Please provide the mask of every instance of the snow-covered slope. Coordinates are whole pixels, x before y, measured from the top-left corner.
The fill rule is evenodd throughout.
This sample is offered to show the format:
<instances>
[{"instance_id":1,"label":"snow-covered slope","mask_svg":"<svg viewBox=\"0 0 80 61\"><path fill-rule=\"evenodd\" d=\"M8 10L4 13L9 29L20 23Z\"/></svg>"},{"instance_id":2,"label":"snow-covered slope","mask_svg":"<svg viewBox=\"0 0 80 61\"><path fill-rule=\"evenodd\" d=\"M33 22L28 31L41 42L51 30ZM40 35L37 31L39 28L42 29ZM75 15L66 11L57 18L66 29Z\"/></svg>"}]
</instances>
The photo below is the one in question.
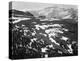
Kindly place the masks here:
<instances>
[{"instance_id":1,"label":"snow-covered slope","mask_svg":"<svg viewBox=\"0 0 80 61\"><path fill-rule=\"evenodd\" d=\"M52 18L65 19L72 19L72 17L73 13L76 17L77 15L77 9L71 8L66 8L54 7L46 7L48 8L44 8L44 9L39 11L39 15L44 15L48 18Z\"/></svg>"}]
</instances>

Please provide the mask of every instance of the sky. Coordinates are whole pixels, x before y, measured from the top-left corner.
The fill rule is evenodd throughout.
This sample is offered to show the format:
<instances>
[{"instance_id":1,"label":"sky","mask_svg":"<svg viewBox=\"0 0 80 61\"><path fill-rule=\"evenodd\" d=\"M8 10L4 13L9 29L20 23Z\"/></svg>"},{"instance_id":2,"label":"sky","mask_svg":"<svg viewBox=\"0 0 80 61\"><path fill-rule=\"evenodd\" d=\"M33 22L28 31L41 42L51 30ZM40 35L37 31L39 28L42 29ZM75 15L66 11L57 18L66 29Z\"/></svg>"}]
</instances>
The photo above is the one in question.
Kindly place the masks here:
<instances>
[{"instance_id":1,"label":"sky","mask_svg":"<svg viewBox=\"0 0 80 61\"><path fill-rule=\"evenodd\" d=\"M12 9L21 10L25 11L26 10L37 10L42 9L48 7L52 7L56 6L69 8L77 8L77 6L73 5L69 5L57 4L44 3L39 3L27 2L15 1L13 1L12 4Z\"/></svg>"}]
</instances>

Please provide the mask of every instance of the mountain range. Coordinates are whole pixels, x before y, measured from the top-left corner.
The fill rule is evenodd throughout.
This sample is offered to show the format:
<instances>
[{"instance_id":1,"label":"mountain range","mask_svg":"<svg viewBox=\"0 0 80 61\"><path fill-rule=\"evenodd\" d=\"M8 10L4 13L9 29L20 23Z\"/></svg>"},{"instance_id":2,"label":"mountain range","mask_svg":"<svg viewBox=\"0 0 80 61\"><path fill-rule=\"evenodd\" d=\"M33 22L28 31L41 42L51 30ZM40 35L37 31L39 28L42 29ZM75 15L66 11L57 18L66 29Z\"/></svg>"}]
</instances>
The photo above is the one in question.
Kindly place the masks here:
<instances>
[{"instance_id":1,"label":"mountain range","mask_svg":"<svg viewBox=\"0 0 80 61\"><path fill-rule=\"evenodd\" d=\"M9 12L10 16L9 17L11 17L11 16L16 17L20 17L27 18L31 17L41 18L42 17L44 19L49 19L47 20L53 19L51 20L60 19L58 20L65 19L73 19L77 21L78 17L78 9L72 8L67 8L53 7L48 7L44 8L40 10L31 10L33 11L29 10L31 11L25 10L27 11L14 10L16 9L9 10ZM39 16L40 16L41 17L39 17Z\"/></svg>"},{"instance_id":2,"label":"mountain range","mask_svg":"<svg viewBox=\"0 0 80 61\"><path fill-rule=\"evenodd\" d=\"M77 9L71 8L65 8L53 7L49 7L36 11L29 11L35 16L46 16L46 18L51 18L64 19L72 19L78 16L77 11L78 13Z\"/></svg>"}]
</instances>

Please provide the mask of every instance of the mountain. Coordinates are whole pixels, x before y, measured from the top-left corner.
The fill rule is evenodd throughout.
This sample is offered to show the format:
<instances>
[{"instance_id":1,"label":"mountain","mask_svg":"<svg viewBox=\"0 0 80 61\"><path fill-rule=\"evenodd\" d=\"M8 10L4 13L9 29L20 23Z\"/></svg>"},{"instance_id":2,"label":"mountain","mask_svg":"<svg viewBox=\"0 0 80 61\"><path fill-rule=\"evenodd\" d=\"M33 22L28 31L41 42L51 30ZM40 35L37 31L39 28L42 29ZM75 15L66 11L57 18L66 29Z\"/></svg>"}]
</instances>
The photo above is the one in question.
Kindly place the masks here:
<instances>
[{"instance_id":1,"label":"mountain","mask_svg":"<svg viewBox=\"0 0 80 61\"><path fill-rule=\"evenodd\" d=\"M71 19L75 17L77 17L77 9L71 8L66 8L54 7L46 7L48 8L44 8L44 9L39 11L39 15L44 15L48 18L52 18L65 19Z\"/></svg>"},{"instance_id":2,"label":"mountain","mask_svg":"<svg viewBox=\"0 0 80 61\"><path fill-rule=\"evenodd\" d=\"M34 15L27 11L28 12L18 11L20 10L11 9L13 10L9 10L9 14L11 15L8 17L12 17L11 16L16 17L33 17Z\"/></svg>"},{"instance_id":3,"label":"mountain","mask_svg":"<svg viewBox=\"0 0 80 61\"><path fill-rule=\"evenodd\" d=\"M34 10L30 11L32 10L28 11L36 17L43 16L47 17L45 18L50 20L51 19L55 20L56 19L75 19L77 22L78 16L78 9L74 8L70 8L62 7L48 7L38 10ZM26 12L27 12L27 11L26 10Z\"/></svg>"}]
</instances>

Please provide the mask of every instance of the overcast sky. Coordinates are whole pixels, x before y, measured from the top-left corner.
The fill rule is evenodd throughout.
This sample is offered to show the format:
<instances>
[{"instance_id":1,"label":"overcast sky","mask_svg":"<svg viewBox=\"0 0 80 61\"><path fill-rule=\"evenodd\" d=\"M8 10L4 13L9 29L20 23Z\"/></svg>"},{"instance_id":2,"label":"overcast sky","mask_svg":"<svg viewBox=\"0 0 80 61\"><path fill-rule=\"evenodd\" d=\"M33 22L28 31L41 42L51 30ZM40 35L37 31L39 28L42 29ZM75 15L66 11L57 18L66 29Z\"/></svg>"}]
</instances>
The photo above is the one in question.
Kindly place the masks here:
<instances>
[{"instance_id":1,"label":"overcast sky","mask_svg":"<svg viewBox=\"0 0 80 61\"><path fill-rule=\"evenodd\" d=\"M23 2L19 1L21 2L17 1L13 1L12 4L12 9L23 10L30 10L28 9L32 10L36 10L41 9L46 7L50 7L57 6L61 7L72 8L70 7L74 8L77 8L77 6L73 5L68 5L56 4L44 3L37 3L27 2Z\"/></svg>"}]
</instances>

